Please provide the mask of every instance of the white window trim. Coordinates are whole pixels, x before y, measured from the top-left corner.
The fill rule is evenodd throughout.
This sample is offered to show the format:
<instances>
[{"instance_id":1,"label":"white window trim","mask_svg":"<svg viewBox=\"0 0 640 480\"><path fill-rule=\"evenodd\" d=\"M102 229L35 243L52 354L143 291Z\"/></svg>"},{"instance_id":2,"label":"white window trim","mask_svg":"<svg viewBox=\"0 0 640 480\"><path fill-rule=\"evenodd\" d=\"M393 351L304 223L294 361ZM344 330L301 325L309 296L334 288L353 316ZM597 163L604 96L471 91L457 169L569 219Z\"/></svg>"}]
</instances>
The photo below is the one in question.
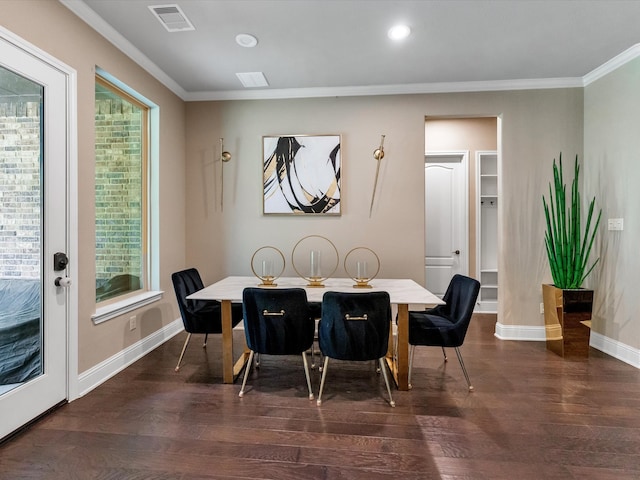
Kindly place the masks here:
<instances>
[{"instance_id":1,"label":"white window trim","mask_svg":"<svg viewBox=\"0 0 640 480\"><path fill-rule=\"evenodd\" d=\"M93 314L91 318L94 324L99 324L160 300L162 299L164 292L162 291L147 291L124 300L118 301L105 306L97 308L95 314Z\"/></svg>"},{"instance_id":2,"label":"white window trim","mask_svg":"<svg viewBox=\"0 0 640 480\"><path fill-rule=\"evenodd\" d=\"M148 106L149 110L149 174L148 228L148 236L147 242L149 249L147 263L149 271L148 277L151 290L96 308L95 313L90 317L95 325L99 324L150 304L162 299L164 292L160 290L159 231L159 143L159 107L147 98L141 95L107 72L96 65L96 73L103 78Z\"/></svg>"}]
</instances>

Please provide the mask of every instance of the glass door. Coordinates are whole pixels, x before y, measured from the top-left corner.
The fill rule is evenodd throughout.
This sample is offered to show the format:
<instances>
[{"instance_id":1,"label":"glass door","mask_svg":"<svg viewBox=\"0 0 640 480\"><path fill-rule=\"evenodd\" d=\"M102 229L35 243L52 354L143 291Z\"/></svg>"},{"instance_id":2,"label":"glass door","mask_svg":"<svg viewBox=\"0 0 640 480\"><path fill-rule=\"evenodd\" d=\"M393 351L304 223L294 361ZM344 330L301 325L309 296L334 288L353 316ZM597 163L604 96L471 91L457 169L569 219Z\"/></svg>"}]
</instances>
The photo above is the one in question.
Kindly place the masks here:
<instances>
[{"instance_id":1,"label":"glass door","mask_svg":"<svg viewBox=\"0 0 640 480\"><path fill-rule=\"evenodd\" d=\"M0 303L0 393L4 393L42 374L42 294L41 290L42 194L41 142L43 138L41 116L44 87L5 68L0 67L0 193L2 200L0 207Z\"/></svg>"},{"instance_id":2,"label":"glass door","mask_svg":"<svg viewBox=\"0 0 640 480\"><path fill-rule=\"evenodd\" d=\"M0 439L67 398L67 286L65 253L67 228L66 207L67 124L66 77L63 73L0 36L0 195L2 200L0 204Z\"/></svg>"}]
</instances>

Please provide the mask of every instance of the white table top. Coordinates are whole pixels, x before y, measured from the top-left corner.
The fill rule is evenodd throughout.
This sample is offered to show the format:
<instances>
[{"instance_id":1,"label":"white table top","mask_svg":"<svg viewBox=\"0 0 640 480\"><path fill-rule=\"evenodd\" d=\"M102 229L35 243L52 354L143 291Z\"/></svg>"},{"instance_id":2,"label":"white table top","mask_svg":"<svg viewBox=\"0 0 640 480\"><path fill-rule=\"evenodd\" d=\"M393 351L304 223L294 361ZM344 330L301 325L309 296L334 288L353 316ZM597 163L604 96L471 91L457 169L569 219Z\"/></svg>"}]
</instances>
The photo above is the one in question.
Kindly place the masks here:
<instances>
[{"instance_id":1,"label":"white table top","mask_svg":"<svg viewBox=\"0 0 640 480\"><path fill-rule=\"evenodd\" d=\"M370 283L373 288L354 288L354 280L347 278L332 278L324 280L324 287L307 287L307 281L299 277L282 277L275 280L277 287L263 287L267 288L290 288L297 287L306 289L308 301L321 303L323 294L328 291L363 293L375 291L385 291L389 293L391 304L397 304L439 305L444 303L441 299L411 279L382 279L374 278ZM229 300L233 302L242 302L242 292L245 287L259 286L260 280L253 276L229 276L187 297L189 299L218 300L217 301Z\"/></svg>"}]
</instances>

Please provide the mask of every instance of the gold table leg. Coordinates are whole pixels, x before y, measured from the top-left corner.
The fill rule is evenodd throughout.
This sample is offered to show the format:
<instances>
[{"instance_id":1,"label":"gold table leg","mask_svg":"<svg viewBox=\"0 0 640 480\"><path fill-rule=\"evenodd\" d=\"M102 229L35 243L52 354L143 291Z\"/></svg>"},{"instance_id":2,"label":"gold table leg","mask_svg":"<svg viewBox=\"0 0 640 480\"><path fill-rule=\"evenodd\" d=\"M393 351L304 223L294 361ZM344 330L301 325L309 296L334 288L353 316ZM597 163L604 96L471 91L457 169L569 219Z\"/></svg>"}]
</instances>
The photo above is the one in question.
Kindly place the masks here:
<instances>
[{"instance_id":1,"label":"gold table leg","mask_svg":"<svg viewBox=\"0 0 640 480\"><path fill-rule=\"evenodd\" d=\"M235 379L244 367L249 357L249 350L246 345L246 341L242 341L244 345L243 352L234 365L233 340L232 311L232 302L228 300L223 300L221 308L222 330L223 376L223 383L233 383Z\"/></svg>"},{"instance_id":2,"label":"gold table leg","mask_svg":"<svg viewBox=\"0 0 640 480\"><path fill-rule=\"evenodd\" d=\"M398 304L397 338L395 347L392 332L390 332L389 345L386 360L390 370L398 389L404 391L409 390L408 377L408 362L409 356L408 333L408 304Z\"/></svg>"},{"instance_id":3,"label":"gold table leg","mask_svg":"<svg viewBox=\"0 0 640 480\"><path fill-rule=\"evenodd\" d=\"M242 353L234 365L233 370L233 376L234 380L236 379L247 363L250 355L250 352L245 343L245 347ZM233 382L228 382L231 383Z\"/></svg>"}]
</instances>

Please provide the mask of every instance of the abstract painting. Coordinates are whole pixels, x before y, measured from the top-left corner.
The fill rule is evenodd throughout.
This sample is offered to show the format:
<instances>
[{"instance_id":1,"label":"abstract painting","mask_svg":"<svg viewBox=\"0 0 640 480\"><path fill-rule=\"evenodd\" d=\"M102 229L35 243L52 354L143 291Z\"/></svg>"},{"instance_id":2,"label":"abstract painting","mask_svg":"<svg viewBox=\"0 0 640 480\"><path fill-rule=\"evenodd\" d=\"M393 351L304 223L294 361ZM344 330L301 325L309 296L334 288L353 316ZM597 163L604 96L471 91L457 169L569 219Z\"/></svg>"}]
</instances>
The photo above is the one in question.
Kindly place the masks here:
<instances>
[{"instance_id":1,"label":"abstract painting","mask_svg":"<svg viewBox=\"0 0 640 480\"><path fill-rule=\"evenodd\" d=\"M341 139L340 135L263 136L263 208L265 214L318 214L341 215Z\"/></svg>"}]
</instances>

